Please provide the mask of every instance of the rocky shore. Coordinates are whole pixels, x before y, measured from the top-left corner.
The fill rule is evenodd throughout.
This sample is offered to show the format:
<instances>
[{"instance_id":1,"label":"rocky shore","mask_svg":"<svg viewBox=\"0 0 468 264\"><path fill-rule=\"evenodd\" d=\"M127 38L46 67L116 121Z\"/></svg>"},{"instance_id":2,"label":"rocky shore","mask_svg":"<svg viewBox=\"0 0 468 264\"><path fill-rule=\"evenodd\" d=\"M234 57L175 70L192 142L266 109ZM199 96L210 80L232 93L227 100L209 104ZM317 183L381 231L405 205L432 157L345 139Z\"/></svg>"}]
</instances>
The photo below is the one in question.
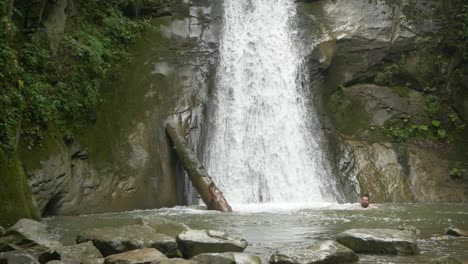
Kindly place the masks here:
<instances>
[{"instance_id":1,"label":"rocky shore","mask_svg":"<svg viewBox=\"0 0 468 264\"><path fill-rule=\"evenodd\" d=\"M209 230L195 230L173 221L162 218L158 218L150 220L139 218L135 224L116 227L98 227L81 230L75 240L77 244L69 245L64 245L56 240L52 235L45 224L29 219L21 219L13 226L4 231L1 227L0 246L0 261L8 263L35 263L64 264L80 263L93 264L148 263L157 264L170 263L187 264L191 263L207 264L211 263L248 264L261 264L263 259L259 256L243 253L249 244L245 239L236 237L221 231ZM335 240L312 241L309 246L297 248L283 248L273 253L269 259L269 263L282 264L351 263L359 261L359 253L396 254L410 255L418 254L417 238L419 233L416 227L403 227L399 229L353 229L337 234ZM445 230L445 235L456 236L467 236L465 231L451 227ZM462 263L452 258L433 259L433 263Z\"/></svg>"}]
</instances>

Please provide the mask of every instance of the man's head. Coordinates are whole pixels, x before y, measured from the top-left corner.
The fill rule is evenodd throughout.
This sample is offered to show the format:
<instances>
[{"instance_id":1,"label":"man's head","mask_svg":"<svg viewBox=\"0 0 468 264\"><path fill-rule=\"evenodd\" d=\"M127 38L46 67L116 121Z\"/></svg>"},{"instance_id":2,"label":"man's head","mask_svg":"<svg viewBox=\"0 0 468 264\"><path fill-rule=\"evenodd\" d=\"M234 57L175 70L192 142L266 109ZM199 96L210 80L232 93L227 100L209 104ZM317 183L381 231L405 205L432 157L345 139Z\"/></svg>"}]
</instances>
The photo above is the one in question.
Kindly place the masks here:
<instances>
[{"instance_id":1,"label":"man's head","mask_svg":"<svg viewBox=\"0 0 468 264\"><path fill-rule=\"evenodd\" d=\"M361 205L363 208L367 208L368 207L370 202L369 197L369 195L368 194L364 194L363 196L362 194L361 201Z\"/></svg>"}]
</instances>

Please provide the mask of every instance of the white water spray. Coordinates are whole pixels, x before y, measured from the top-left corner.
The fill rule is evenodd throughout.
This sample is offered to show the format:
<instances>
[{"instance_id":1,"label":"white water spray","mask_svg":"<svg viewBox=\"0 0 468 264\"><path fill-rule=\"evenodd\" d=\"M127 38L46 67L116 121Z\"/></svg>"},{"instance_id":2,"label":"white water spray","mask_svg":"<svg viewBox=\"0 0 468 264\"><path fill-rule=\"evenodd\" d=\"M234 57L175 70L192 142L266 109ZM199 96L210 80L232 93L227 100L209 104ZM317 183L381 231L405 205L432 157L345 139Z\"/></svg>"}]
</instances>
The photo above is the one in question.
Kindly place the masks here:
<instances>
[{"instance_id":1,"label":"white water spray","mask_svg":"<svg viewBox=\"0 0 468 264\"><path fill-rule=\"evenodd\" d=\"M328 175L321 150L309 127L313 127L310 116L313 111L308 110L304 101L301 84L301 75L306 74L302 69L302 60L298 49L294 43L294 31L295 3L291 0L224 0L223 32L220 45L220 64L217 75L217 89L214 105L216 106L204 158L209 173L231 203L285 203L323 202L332 199L323 195L323 191Z\"/></svg>"}]
</instances>

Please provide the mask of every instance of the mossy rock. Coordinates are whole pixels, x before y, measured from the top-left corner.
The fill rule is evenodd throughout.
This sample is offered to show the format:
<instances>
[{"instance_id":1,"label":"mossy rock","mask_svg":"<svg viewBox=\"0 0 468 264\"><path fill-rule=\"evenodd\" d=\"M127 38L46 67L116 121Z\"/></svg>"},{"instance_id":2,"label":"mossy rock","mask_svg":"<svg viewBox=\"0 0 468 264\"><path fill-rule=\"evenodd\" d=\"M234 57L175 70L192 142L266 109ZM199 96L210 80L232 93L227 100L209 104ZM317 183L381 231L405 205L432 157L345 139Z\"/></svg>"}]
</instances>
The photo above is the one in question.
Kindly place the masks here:
<instances>
[{"instance_id":1,"label":"mossy rock","mask_svg":"<svg viewBox=\"0 0 468 264\"><path fill-rule=\"evenodd\" d=\"M18 220L22 218L28 218L39 219L39 213L34 201L22 167L16 153L12 152L6 152L0 149L0 216L0 225L7 227L11 226Z\"/></svg>"}]
</instances>

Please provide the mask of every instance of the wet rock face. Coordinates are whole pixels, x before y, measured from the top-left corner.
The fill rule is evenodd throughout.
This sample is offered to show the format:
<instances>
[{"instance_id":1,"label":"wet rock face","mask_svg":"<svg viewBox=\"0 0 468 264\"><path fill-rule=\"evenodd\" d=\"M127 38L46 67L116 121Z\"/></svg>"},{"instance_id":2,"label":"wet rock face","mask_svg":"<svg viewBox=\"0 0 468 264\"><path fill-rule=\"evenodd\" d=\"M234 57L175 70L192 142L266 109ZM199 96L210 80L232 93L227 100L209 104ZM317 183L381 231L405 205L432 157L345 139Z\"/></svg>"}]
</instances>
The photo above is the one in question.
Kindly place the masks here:
<instances>
[{"instance_id":1,"label":"wet rock face","mask_svg":"<svg viewBox=\"0 0 468 264\"><path fill-rule=\"evenodd\" d=\"M383 126L390 119L403 115L411 116L413 122L428 120L425 113L425 105L422 93L406 87L396 87L380 86L372 84L357 84L342 89L331 96L334 98L328 102L328 107L332 114L333 122L337 124L337 128L347 136L365 138L373 127Z\"/></svg>"},{"instance_id":2,"label":"wet rock face","mask_svg":"<svg viewBox=\"0 0 468 264\"><path fill-rule=\"evenodd\" d=\"M435 18L435 1L410 2L406 1L347 1L304 1L298 5L304 20L308 24L311 46L315 47L311 52L309 64L315 107L321 116L327 134L330 155L336 176L347 194L347 199L352 201L362 194L368 192L374 201L383 202L459 202L468 200L464 187L468 186L466 179L456 179L449 177L450 164L462 161L463 157L455 152L455 147L446 144L444 150L422 143L397 143L380 131L390 122L408 116L413 124L430 124L435 117L429 114L427 108L427 86L436 76L445 75L435 67L434 60L439 57L439 64L447 68L457 68L457 60L440 53L436 47L438 42L433 33L440 29L439 20ZM461 91L449 107L457 108L465 97Z\"/></svg>"},{"instance_id":3,"label":"wet rock face","mask_svg":"<svg viewBox=\"0 0 468 264\"><path fill-rule=\"evenodd\" d=\"M373 73L368 70L381 63L389 56L417 48L416 39L418 35L435 29L436 25L430 19L415 21L408 17L405 7L405 3L398 1L390 2L381 0L372 2L361 0L351 2L343 0L339 1L317 1L313 3L302 4L307 15L312 15L312 26L323 30L312 32L318 46L324 45L333 46L333 52L323 53L322 49L316 49L316 53L322 60L332 62L324 67L328 69L327 77L327 86L331 87L365 77ZM420 6L418 10L423 13L429 15L432 11Z\"/></svg>"},{"instance_id":4,"label":"wet rock face","mask_svg":"<svg viewBox=\"0 0 468 264\"><path fill-rule=\"evenodd\" d=\"M371 253L394 254L400 254L409 255L416 254L418 250L417 247L417 242L415 236L409 232L390 229L351 229L337 235L336 240L340 243L351 249L357 253Z\"/></svg>"},{"instance_id":5,"label":"wet rock face","mask_svg":"<svg viewBox=\"0 0 468 264\"><path fill-rule=\"evenodd\" d=\"M177 239L181 249L183 256L189 258L196 255L203 253L211 253L234 252L241 252L247 247L248 243L243 239L232 237L227 234L223 232L210 230L190 230L180 234Z\"/></svg>"},{"instance_id":6,"label":"wet rock face","mask_svg":"<svg viewBox=\"0 0 468 264\"><path fill-rule=\"evenodd\" d=\"M393 143L371 143L364 141L347 140L341 143L336 151L338 157L337 164L340 173L344 180L354 186L352 191L357 196L362 193L369 193L373 202L460 202L466 200L464 186L449 176L449 162L440 156L440 152L420 145L408 144L403 146Z\"/></svg>"},{"instance_id":7,"label":"wet rock face","mask_svg":"<svg viewBox=\"0 0 468 264\"><path fill-rule=\"evenodd\" d=\"M42 149L22 153L21 159L25 161L35 160L25 167L36 200L42 215L79 214L174 206L190 199L186 195L184 174L177 170L176 160L165 132L165 122L171 119L183 135L190 135L187 139L193 147L198 147L203 119L204 103L217 59L218 32L221 21L216 19L221 3L212 3L208 1L178 1L133 1L139 8L140 15L152 8L160 9L159 3L164 5L165 15L157 13L152 21L154 29L150 30L134 45L135 60L128 65L118 79L108 86L112 93L106 94L100 107L96 124L87 130L70 146L62 144L60 135L47 135ZM48 28L62 27L66 20L58 11L55 17L47 16ZM57 1L57 8L61 6L64 1ZM52 24L59 19L60 25Z\"/></svg>"},{"instance_id":8,"label":"wet rock face","mask_svg":"<svg viewBox=\"0 0 468 264\"><path fill-rule=\"evenodd\" d=\"M359 258L357 254L350 249L335 241L329 240L318 242L312 246L307 248L302 249L298 248L294 249L286 249L278 252L272 255L268 263L294 264L335 263L355 263Z\"/></svg>"}]
</instances>

